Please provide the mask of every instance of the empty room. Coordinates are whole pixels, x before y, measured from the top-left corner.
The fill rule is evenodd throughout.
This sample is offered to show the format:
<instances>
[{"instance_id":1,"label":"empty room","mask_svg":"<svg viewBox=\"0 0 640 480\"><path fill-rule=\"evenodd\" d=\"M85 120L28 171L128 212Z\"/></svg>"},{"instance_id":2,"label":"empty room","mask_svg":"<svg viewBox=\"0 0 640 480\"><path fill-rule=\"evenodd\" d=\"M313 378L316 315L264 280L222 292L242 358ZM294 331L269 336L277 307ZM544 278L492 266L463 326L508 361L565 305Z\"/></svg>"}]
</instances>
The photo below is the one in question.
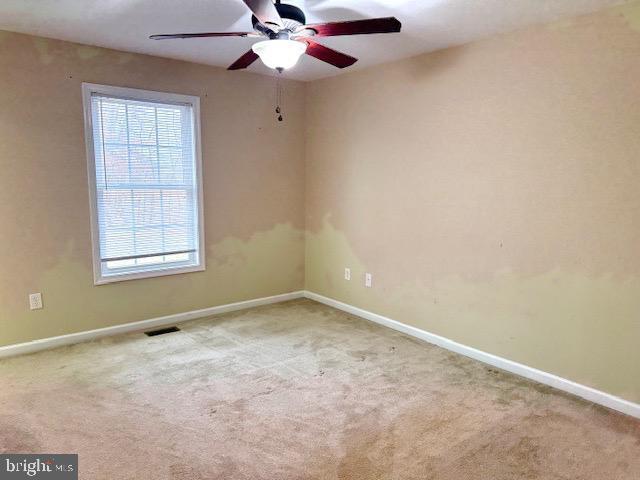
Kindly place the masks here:
<instances>
[{"instance_id":1,"label":"empty room","mask_svg":"<svg viewBox=\"0 0 640 480\"><path fill-rule=\"evenodd\" d=\"M640 0L2 0L0 12L0 479L171 480L640 480Z\"/></svg>"}]
</instances>

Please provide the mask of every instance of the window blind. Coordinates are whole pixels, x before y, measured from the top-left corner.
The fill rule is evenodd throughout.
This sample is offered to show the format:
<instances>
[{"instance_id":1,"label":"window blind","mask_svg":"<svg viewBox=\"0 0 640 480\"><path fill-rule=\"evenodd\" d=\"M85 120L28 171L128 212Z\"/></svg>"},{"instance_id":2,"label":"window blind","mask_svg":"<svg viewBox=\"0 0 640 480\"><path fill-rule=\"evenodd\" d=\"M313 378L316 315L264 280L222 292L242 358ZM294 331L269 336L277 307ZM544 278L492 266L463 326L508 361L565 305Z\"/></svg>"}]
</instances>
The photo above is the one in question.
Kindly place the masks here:
<instances>
[{"instance_id":1,"label":"window blind","mask_svg":"<svg viewBox=\"0 0 640 480\"><path fill-rule=\"evenodd\" d=\"M162 269L192 266L199 264L198 187L196 172L193 111L192 105L152 102L126 98L120 98L94 93L90 96L95 165L95 188L101 271L103 276Z\"/></svg>"}]
</instances>

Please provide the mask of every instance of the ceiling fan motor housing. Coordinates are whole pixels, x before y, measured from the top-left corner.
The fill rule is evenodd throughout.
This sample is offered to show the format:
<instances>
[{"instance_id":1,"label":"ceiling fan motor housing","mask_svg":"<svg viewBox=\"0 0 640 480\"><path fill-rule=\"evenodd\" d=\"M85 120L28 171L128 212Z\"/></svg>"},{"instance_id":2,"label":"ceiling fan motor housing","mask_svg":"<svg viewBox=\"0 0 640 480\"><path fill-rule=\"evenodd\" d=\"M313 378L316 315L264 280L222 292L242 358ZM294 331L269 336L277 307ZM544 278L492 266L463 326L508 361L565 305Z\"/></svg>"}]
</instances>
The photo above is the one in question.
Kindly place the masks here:
<instances>
[{"instance_id":1,"label":"ceiling fan motor housing","mask_svg":"<svg viewBox=\"0 0 640 480\"><path fill-rule=\"evenodd\" d=\"M296 30L299 27L306 24L306 18L304 12L299 8L293 5L277 3L276 2L275 7L282 18L285 30L292 31ZM252 21L254 28L258 31L264 31L264 27L255 16L252 16Z\"/></svg>"}]
</instances>

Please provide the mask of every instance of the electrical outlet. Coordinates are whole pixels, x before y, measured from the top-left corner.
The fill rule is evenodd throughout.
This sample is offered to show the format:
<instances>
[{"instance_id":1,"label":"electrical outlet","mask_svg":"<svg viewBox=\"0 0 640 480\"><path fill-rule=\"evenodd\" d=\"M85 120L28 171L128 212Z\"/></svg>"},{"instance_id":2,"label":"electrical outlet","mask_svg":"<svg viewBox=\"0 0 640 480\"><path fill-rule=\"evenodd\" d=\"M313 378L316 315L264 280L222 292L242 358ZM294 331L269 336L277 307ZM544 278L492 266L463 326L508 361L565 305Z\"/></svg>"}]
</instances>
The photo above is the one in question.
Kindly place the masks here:
<instances>
[{"instance_id":1,"label":"electrical outlet","mask_svg":"<svg viewBox=\"0 0 640 480\"><path fill-rule=\"evenodd\" d=\"M42 297L41 293L34 293L29 295L29 301L30 309L33 310L41 309L43 308Z\"/></svg>"},{"instance_id":2,"label":"electrical outlet","mask_svg":"<svg viewBox=\"0 0 640 480\"><path fill-rule=\"evenodd\" d=\"M344 279L348 281L352 280L351 279L351 272L350 268L345 268L344 273Z\"/></svg>"},{"instance_id":3,"label":"electrical outlet","mask_svg":"<svg viewBox=\"0 0 640 480\"><path fill-rule=\"evenodd\" d=\"M372 274L368 273L366 273L365 276L365 287L370 288L372 287Z\"/></svg>"}]
</instances>

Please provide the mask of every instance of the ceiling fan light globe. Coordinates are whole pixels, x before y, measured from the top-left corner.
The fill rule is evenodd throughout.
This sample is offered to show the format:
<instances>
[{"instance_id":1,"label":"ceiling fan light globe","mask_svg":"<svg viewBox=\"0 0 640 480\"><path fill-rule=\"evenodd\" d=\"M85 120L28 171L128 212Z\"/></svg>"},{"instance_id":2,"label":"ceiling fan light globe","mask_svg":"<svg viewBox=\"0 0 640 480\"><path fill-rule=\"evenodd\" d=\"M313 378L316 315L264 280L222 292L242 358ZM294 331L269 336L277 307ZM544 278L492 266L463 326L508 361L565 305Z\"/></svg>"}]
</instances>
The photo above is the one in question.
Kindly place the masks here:
<instances>
[{"instance_id":1,"label":"ceiling fan light globe","mask_svg":"<svg viewBox=\"0 0 640 480\"><path fill-rule=\"evenodd\" d=\"M292 40L280 39L268 40L256 43L252 46L252 50L258 55L266 66L273 69L288 69L294 67L300 58L305 52L307 48L307 43Z\"/></svg>"}]
</instances>

